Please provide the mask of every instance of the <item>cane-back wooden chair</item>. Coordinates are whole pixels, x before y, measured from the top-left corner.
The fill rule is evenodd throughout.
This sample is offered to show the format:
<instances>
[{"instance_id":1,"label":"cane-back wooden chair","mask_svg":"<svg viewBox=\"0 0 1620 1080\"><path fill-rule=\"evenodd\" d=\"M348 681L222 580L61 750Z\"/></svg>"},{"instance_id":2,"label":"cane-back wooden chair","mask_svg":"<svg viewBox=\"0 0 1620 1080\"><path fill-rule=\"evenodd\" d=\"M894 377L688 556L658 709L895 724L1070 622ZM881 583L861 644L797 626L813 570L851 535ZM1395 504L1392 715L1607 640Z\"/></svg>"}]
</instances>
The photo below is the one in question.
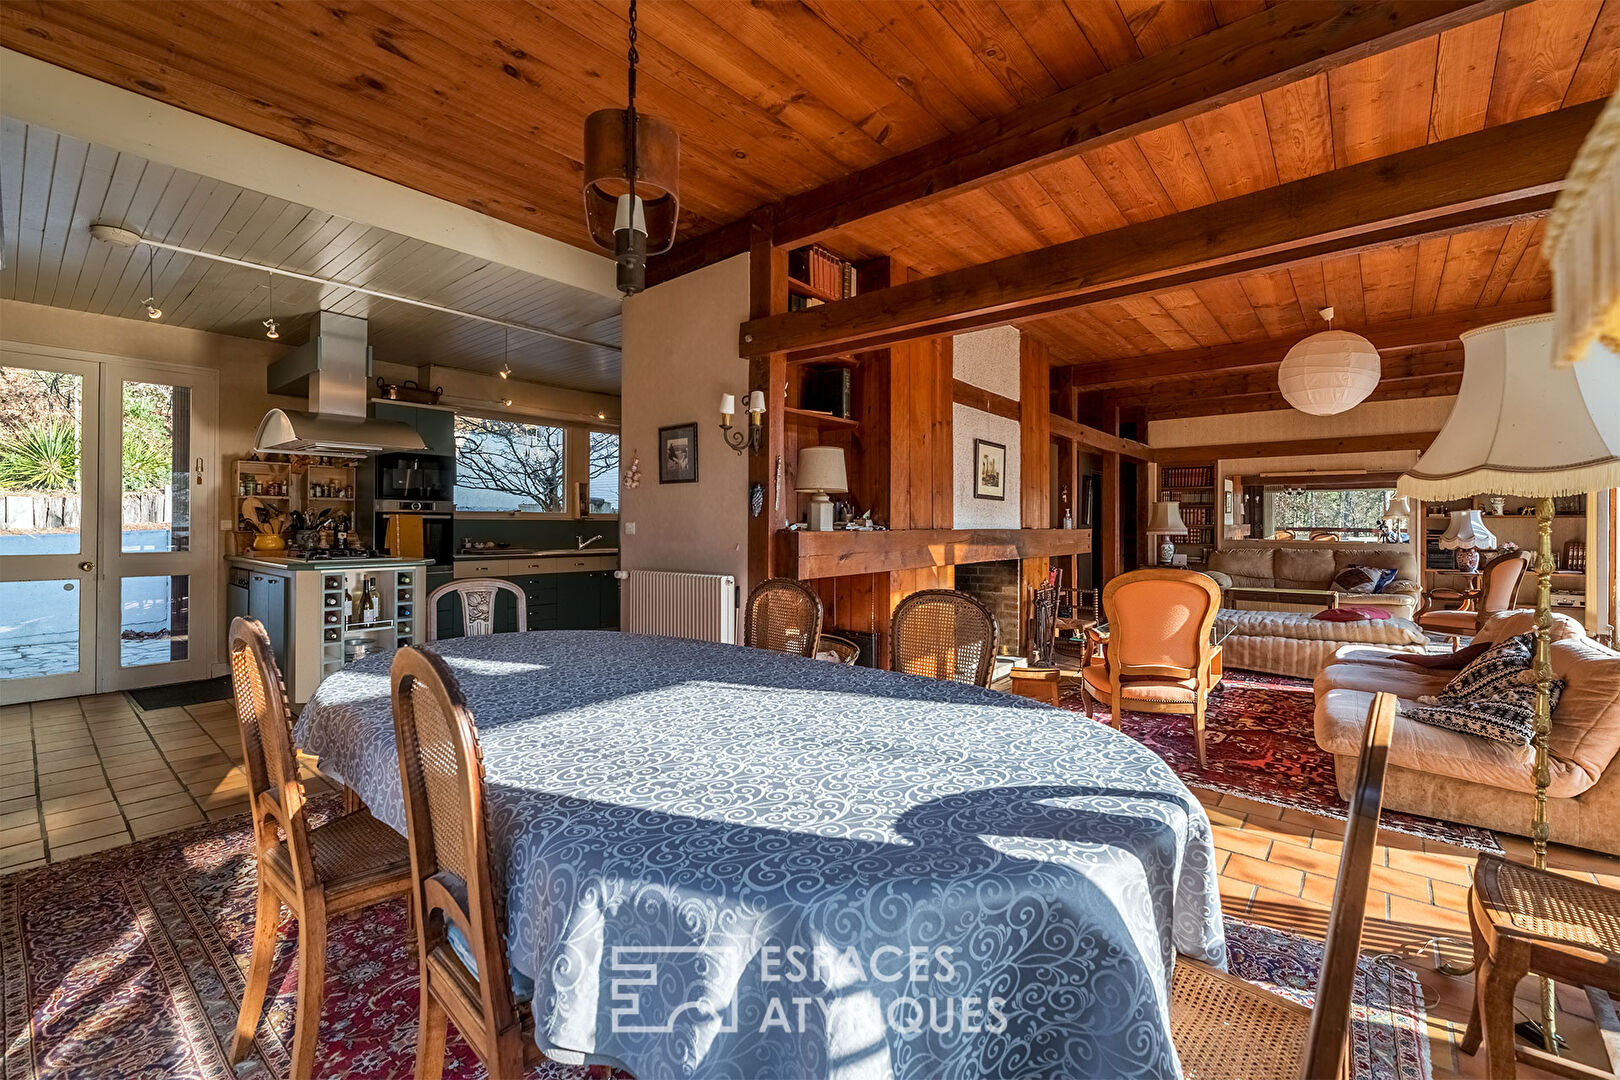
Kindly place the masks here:
<instances>
[{"instance_id":1,"label":"cane-back wooden chair","mask_svg":"<svg viewBox=\"0 0 1620 1080\"><path fill-rule=\"evenodd\" d=\"M891 667L896 671L988 687L993 673L999 628L992 612L976 598L954 590L921 590L904 598L894 609L891 621Z\"/></svg>"},{"instance_id":2,"label":"cane-back wooden chair","mask_svg":"<svg viewBox=\"0 0 1620 1080\"><path fill-rule=\"evenodd\" d=\"M1314 1007L1309 1010L1268 990L1184 957L1177 958L1171 993L1170 1011L1172 1032L1184 1075L1193 1080L1242 1076L1248 1080L1339 1080L1351 1074L1347 1042L1354 984L1381 806L1386 762L1397 702L1393 694L1379 693L1371 703L1349 811Z\"/></svg>"},{"instance_id":3,"label":"cane-back wooden chair","mask_svg":"<svg viewBox=\"0 0 1620 1080\"><path fill-rule=\"evenodd\" d=\"M763 581L751 591L746 603L744 641L747 646L807 657L815 656L823 618L823 606L817 594L802 582L787 578L773 578Z\"/></svg>"},{"instance_id":4,"label":"cane-back wooden chair","mask_svg":"<svg viewBox=\"0 0 1620 1080\"><path fill-rule=\"evenodd\" d=\"M258 621L238 617L230 625L230 648L233 688L250 790L257 873L257 903L249 969L229 1058L234 1065L248 1057L258 1027L271 970L282 903L290 908L298 923L297 991L289 1077L300 1080L313 1076L323 997L327 922L331 915L357 911L388 899L409 896L409 856L404 842L396 832L361 808L315 827L309 824L282 681L268 637Z\"/></svg>"}]
</instances>

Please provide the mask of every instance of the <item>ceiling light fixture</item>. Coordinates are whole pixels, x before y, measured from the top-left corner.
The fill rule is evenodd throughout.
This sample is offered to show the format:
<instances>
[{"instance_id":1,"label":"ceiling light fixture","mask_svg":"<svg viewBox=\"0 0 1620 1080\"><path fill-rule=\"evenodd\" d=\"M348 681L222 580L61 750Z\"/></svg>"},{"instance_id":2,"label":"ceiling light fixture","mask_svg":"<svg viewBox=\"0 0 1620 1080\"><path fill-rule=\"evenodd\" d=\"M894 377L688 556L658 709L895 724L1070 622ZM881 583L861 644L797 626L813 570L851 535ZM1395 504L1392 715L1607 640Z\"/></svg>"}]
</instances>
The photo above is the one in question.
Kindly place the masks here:
<instances>
[{"instance_id":1,"label":"ceiling light fixture","mask_svg":"<svg viewBox=\"0 0 1620 1080\"><path fill-rule=\"evenodd\" d=\"M1311 415L1333 415L1347 411L1365 400L1377 386L1381 376L1381 363L1378 351L1366 338L1350 332L1330 329L1335 309L1326 306L1319 313L1329 324L1329 329L1306 337L1288 351L1278 370L1278 384L1284 398L1295 409Z\"/></svg>"},{"instance_id":2,"label":"ceiling light fixture","mask_svg":"<svg viewBox=\"0 0 1620 1080\"><path fill-rule=\"evenodd\" d=\"M161 318L163 313L161 309L156 306L153 263L154 259L154 251L149 247L148 274L148 286L149 296L142 302L148 318L153 321Z\"/></svg>"},{"instance_id":3,"label":"ceiling light fixture","mask_svg":"<svg viewBox=\"0 0 1620 1080\"><path fill-rule=\"evenodd\" d=\"M273 285L274 278L273 274L268 276L267 283L269 291L269 297L267 307L270 315L262 323L266 328L266 338L273 340L278 339L280 335L277 321L274 316Z\"/></svg>"},{"instance_id":4,"label":"ceiling light fixture","mask_svg":"<svg viewBox=\"0 0 1620 1080\"><path fill-rule=\"evenodd\" d=\"M324 286L348 291L422 309L597 349L620 353L620 346L564 333L532 325L498 318L332 279L306 274L175 244L148 239L131 230L102 223L94 223L89 227L92 237L117 246L128 247L144 244L153 249L161 249Z\"/></svg>"},{"instance_id":5,"label":"ceiling light fixture","mask_svg":"<svg viewBox=\"0 0 1620 1080\"><path fill-rule=\"evenodd\" d=\"M506 329L503 339L503 362L499 373L499 377L504 380L508 379L512 373L509 363L510 331Z\"/></svg>"},{"instance_id":6,"label":"ceiling light fixture","mask_svg":"<svg viewBox=\"0 0 1620 1080\"><path fill-rule=\"evenodd\" d=\"M597 110L586 117L583 192L587 224L594 242L615 254L618 288L626 297L645 289L646 255L664 253L673 245L679 208L679 134L671 124L637 112L636 103L638 51L636 0L629 1L627 109Z\"/></svg>"}]
</instances>

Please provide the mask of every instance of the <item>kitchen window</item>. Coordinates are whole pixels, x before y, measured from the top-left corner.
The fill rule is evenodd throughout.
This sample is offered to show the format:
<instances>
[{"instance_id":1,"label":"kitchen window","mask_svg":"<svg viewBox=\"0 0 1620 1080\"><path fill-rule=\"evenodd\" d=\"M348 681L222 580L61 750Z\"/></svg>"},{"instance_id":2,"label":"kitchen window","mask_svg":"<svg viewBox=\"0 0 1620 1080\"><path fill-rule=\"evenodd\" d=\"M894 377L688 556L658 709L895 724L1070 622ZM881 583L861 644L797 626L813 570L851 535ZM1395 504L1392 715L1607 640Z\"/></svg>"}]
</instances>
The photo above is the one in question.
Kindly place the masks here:
<instances>
[{"instance_id":1,"label":"kitchen window","mask_svg":"<svg viewBox=\"0 0 1620 1080\"><path fill-rule=\"evenodd\" d=\"M619 434L612 432L590 431L589 436L588 479L589 511L590 516L613 516L619 514Z\"/></svg>"},{"instance_id":2,"label":"kitchen window","mask_svg":"<svg viewBox=\"0 0 1620 1080\"><path fill-rule=\"evenodd\" d=\"M456 462L454 505L457 512L496 513L565 514L567 430L560 427L457 413L455 424Z\"/></svg>"}]
</instances>

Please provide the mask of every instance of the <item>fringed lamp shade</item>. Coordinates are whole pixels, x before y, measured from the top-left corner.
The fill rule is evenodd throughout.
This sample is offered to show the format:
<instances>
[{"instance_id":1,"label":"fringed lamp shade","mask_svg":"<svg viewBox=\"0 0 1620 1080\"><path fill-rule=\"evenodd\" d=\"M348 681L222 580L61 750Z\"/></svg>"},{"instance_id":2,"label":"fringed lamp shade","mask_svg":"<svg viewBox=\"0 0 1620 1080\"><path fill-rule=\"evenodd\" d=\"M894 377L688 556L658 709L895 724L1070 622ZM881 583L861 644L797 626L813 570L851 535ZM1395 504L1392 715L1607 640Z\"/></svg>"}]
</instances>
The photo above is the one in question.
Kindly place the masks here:
<instances>
[{"instance_id":1,"label":"fringed lamp shade","mask_svg":"<svg viewBox=\"0 0 1620 1080\"><path fill-rule=\"evenodd\" d=\"M1376 387L1382 374L1379 352L1367 339L1348 331L1328 330L1306 337L1290 349L1281 364L1278 374L1279 390L1290 405L1301 412L1313 415L1331 415L1344 412L1363 401Z\"/></svg>"},{"instance_id":2,"label":"fringed lamp shade","mask_svg":"<svg viewBox=\"0 0 1620 1080\"><path fill-rule=\"evenodd\" d=\"M1430 501L1448 501L1485 493L1537 497L1569 495L1620 486L1620 356L1597 349L1599 355L1573 368L1552 368L1553 316L1542 316L1493 325L1464 333L1464 370L1459 395L1444 427L1416 465L1397 482L1398 494Z\"/></svg>"},{"instance_id":3,"label":"fringed lamp shade","mask_svg":"<svg viewBox=\"0 0 1620 1080\"><path fill-rule=\"evenodd\" d=\"M1600 353L1592 347L1598 341L1611 352L1620 352L1620 93L1615 94L1604 109L1578 155L1549 220L1543 245L1553 271L1555 324L1554 364L1563 367Z\"/></svg>"},{"instance_id":4,"label":"fringed lamp shade","mask_svg":"<svg viewBox=\"0 0 1620 1080\"><path fill-rule=\"evenodd\" d=\"M1492 550L1496 548L1498 541L1496 536L1486 527L1478 510L1459 510L1451 512L1449 526L1438 540L1439 547L1447 550L1470 549Z\"/></svg>"}]
</instances>

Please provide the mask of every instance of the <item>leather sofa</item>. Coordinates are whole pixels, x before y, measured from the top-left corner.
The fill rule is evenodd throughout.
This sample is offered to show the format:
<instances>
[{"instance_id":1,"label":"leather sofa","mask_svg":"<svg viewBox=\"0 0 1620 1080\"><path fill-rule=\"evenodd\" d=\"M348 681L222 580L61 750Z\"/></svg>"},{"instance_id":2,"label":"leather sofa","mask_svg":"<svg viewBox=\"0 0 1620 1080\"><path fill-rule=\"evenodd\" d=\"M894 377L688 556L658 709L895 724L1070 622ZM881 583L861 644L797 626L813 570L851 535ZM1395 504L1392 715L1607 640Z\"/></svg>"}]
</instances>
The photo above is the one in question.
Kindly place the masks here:
<instances>
[{"instance_id":1,"label":"leather sofa","mask_svg":"<svg viewBox=\"0 0 1620 1080\"><path fill-rule=\"evenodd\" d=\"M1340 603L1386 607L1394 617L1413 619L1422 599L1417 560L1410 546L1321 541L1295 546L1260 545L1224 547L1210 553L1206 570L1222 587L1224 593L1236 588L1287 591L1333 591L1333 579L1350 564L1396 569L1396 577L1381 594L1340 594ZM1275 602L1262 597L1241 599L1223 598L1223 607L1241 610L1317 611L1329 605L1288 603L1280 596Z\"/></svg>"},{"instance_id":2,"label":"leather sofa","mask_svg":"<svg viewBox=\"0 0 1620 1080\"><path fill-rule=\"evenodd\" d=\"M1422 696L1436 695L1456 672L1418 667L1393 658L1377 647L1345 646L1315 677L1315 741L1333 755L1339 792L1347 798L1354 780L1368 706L1376 691L1394 692L1399 701L1384 787L1385 808L1480 826L1505 833L1528 835L1534 807L1533 747L1512 745L1407 719L1404 714ZM1552 717L1549 814L1552 841L1620 855L1620 767L1611 767L1620 745L1620 654L1591 640L1576 621L1555 613L1551 659L1555 675L1567 683ZM1474 640L1491 642L1533 630L1533 611L1517 608L1490 616Z\"/></svg>"}]
</instances>

